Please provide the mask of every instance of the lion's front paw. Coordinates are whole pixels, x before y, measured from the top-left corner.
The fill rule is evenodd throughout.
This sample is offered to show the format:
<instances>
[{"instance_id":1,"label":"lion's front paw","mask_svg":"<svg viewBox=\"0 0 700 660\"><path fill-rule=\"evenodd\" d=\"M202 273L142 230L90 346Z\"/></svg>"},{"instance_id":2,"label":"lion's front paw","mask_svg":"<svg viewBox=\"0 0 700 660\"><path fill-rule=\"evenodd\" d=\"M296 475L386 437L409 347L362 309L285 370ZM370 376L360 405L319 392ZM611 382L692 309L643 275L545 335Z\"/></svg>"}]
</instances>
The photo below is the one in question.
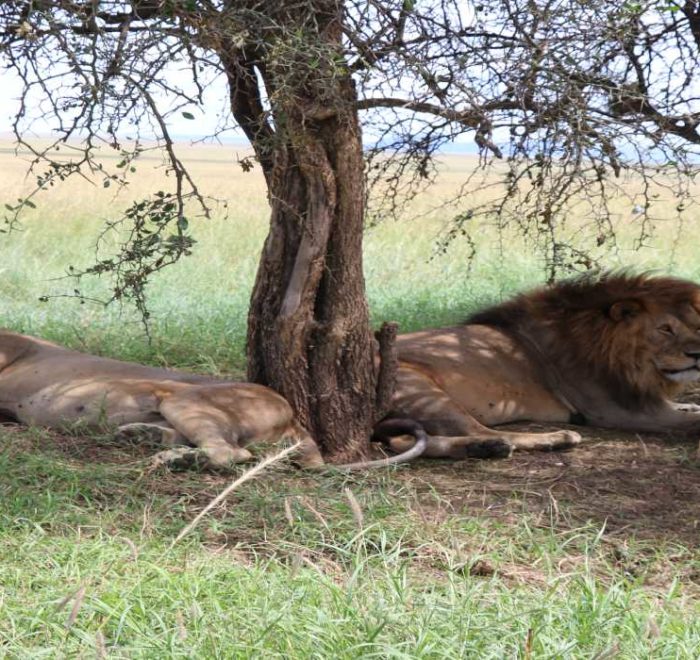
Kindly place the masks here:
<instances>
[{"instance_id":1,"label":"lion's front paw","mask_svg":"<svg viewBox=\"0 0 700 660\"><path fill-rule=\"evenodd\" d=\"M673 406L677 411L682 412L696 414L700 413L700 405L692 403L674 403Z\"/></svg>"},{"instance_id":2,"label":"lion's front paw","mask_svg":"<svg viewBox=\"0 0 700 660\"><path fill-rule=\"evenodd\" d=\"M567 430L555 431L557 432L539 433L517 434L511 440L517 450L522 451L551 451L564 450L578 445L582 440L582 436L575 431Z\"/></svg>"},{"instance_id":3,"label":"lion's front paw","mask_svg":"<svg viewBox=\"0 0 700 660\"><path fill-rule=\"evenodd\" d=\"M569 430L563 430L544 434L539 434L531 445L526 445L521 448L538 451L556 451L568 449L574 447L582 442L582 437L578 432Z\"/></svg>"}]
</instances>

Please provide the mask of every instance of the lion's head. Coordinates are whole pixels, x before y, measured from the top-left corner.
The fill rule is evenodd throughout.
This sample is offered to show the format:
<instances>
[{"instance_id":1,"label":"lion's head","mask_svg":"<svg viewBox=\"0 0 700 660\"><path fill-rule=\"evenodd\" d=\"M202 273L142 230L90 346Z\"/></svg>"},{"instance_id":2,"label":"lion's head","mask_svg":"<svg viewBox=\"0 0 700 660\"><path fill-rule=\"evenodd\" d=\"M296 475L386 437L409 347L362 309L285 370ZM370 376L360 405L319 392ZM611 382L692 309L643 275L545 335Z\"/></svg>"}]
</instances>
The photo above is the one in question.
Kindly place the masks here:
<instances>
[{"instance_id":1,"label":"lion's head","mask_svg":"<svg viewBox=\"0 0 700 660\"><path fill-rule=\"evenodd\" d=\"M646 407L677 392L685 383L700 379L700 287L693 282L669 277L656 277L646 274L604 273L593 276L588 275L565 281L521 295L510 301L474 315L468 322L497 326L517 338L526 337L538 347L536 358L550 360L562 378L572 384L592 378L617 401L627 407Z\"/></svg>"}]
</instances>

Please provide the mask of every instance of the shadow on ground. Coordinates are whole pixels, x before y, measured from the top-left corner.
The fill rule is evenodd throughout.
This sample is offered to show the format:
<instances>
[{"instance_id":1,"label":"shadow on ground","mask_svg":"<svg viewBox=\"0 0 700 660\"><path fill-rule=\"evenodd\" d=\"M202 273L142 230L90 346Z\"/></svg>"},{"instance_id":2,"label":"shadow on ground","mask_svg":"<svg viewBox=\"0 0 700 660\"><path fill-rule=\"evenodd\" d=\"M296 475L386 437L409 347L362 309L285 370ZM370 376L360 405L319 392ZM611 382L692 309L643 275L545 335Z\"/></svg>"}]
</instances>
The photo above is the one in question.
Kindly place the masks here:
<instances>
[{"instance_id":1,"label":"shadow on ground","mask_svg":"<svg viewBox=\"0 0 700 660\"><path fill-rule=\"evenodd\" d=\"M635 434L630 435L591 429L584 431L585 443L570 451L546 453L517 453L507 461L466 461L432 466L425 461L400 477L423 481L423 489L435 489L449 501L455 510L510 519L523 511L545 515L557 525L574 526L588 522L604 527L608 535L634 535L641 538L674 541L695 545L700 538L700 462L695 457L695 445L691 442ZM539 430L534 425L528 425L528 430Z\"/></svg>"},{"instance_id":2,"label":"shadow on ground","mask_svg":"<svg viewBox=\"0 0 700 660\"><path fill-rule=\"evenodd\" d=\"M584 443L571 451L546 453L517 453L508 460L467 460L454 462L423 460L389 473L382 471L385 478L376 487L386 487L387 482L413 490L423 506L439 507L464 516L484 516L501 520L507 524L523 513L543 517L543 522L562 529L571 529L591 522L609 535L673 542L696 546L700 537L700 462L696 457L696 445L689 441L595 429L583 429ZM146 465L148 457L156 451L155 447L141 444L119 445L110 439L42 432L43 438L38 447L73 463L134 465L139 459ZM192 487L192 504L221 490L231 479L225 475L171 473L166 471L149 480L149 488L168 496L177 493L180 497ZM281 483L307 482L300 486L311 490L319 484L292 469L275 476ZM20 439L26 433L18 427L5 427L6 432ZM517 427L535 431L548 428L530 424ZM363 479L361 488L373 488L373 479Z\"/></svg>"}]
</instances>

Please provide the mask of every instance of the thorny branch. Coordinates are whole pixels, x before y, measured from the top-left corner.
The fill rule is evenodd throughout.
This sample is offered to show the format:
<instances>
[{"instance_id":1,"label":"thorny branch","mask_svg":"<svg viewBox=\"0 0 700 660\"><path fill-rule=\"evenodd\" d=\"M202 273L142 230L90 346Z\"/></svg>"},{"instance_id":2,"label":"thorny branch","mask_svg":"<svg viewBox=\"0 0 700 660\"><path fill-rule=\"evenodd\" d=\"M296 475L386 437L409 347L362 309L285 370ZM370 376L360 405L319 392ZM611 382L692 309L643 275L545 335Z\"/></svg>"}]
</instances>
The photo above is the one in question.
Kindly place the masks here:
<instances>
[{"instance_id":1,"label":"thorny branch","mask_svg":"<svg viewBox=\"0 0 700 660\"><path fill-rule=\"evenodd\" d=\"M18 144L31 152L36 189L6 209L6 229L15 228L23 212L36 205L39 192L75 175L114 186L126 186L149 137L161 147L173 178L173 188L136 203L106 226L129 228L119 253L101 258L83 273L113 274L113 299L131 298L146 315L145 285L153 273L192 251L188 214L208 214L207 202L183 165L168 127L172 115L203 104L206 85L219 75L228 81L231 116L222 118L224 128L236 122L248 137L266 177L272 174L276 144L289 142L281 112L271 113L272 104L320 121L324 112L342 112L322 88L308 90L303 101L292 92L304 86L304 67L322 66L329 76L352 71L364 113L368 188L372 200L369 222L402 212L415 193L435 178L437 153L463 135L476 145L484 172L474 172L450 207L455 223L447 227L440 249L461 236L469 238L485 222L495 222L499 232L513 226L543 249L549 278L568 268L591 268L601 251L615 245L618 228L610 203L626 194L636 211L637 244L644 245L655 227L655 197L665 192L676 199L679 218L694 204L690 191L700 145L700 2L661 0L609 3L602 0L495 0L489 3L436 0L394 2L346 0L342 27L345 52L327 52L303 33L284 33L285 11L313 17L336 10L338 0L295 0L283 3L266 0L27 0L0 3L0 62L24 83L13 128ZM49 118L53 129L50 144L31 141L32 129ZM169 75L175 62L189 70L191 86L175 84ZM109 170L100 156L107 149L121 154L118 166ZM586 221L573 229L566 224L573 208ZM634 174L642 184L631 194L623 181ZM478 189L487 201L475 202Z\"/></svg>"},{"instance_id":2,"label":"thorny branch","mask_svg":"<svg viewBox=\"0 0 700 660\"><path fill-rule=\"evenodd\" d=\"M645 245L659 220L657 199L674 199L678 220L695 205L690 189L697 170L700 135L699 2L555 2L551 0L501 0L489 3L433 3L430 9L410 13L399 33L395 25L398 9L372 2L373 21L352 23L350 40L360 53L357 68L364 73L362 106L370 111L371 138L376 146L370 152L367 177L374 193L370 221L404 213L415 191L434 181L436 155L454 139L469 135L478 149L483 170L468 177L458 198L444 207L453 217L437 247L443 252L455 238L470 240L492 222L499 233L514 228L543 251L549 279L568 268L594 268L597 258L615 246L620 225L614 206L625 197L639 246ZM580 220L572 227L572 210Z\"/></svg>"}]
</instances>

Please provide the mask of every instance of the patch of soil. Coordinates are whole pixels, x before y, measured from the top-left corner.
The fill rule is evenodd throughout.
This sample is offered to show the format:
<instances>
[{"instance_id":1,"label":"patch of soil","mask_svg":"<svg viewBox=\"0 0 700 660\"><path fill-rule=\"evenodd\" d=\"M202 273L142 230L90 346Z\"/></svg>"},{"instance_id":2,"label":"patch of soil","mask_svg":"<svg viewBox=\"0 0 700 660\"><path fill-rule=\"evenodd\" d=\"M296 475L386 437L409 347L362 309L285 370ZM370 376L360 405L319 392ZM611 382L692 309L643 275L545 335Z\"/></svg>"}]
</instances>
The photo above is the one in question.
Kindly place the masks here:
<instances>
[{"instance_id":1,"label":"patch of soil","mask_svg":"<svg viewBox=\"0 0 700 660\"><path fill-rule=\"evenodd\" d=\"M693 546L700 542L700 461L696 457L696 443L638 434L626 434L598 429L580 429L585 442L570 451L545 453L517 453L509 460L483 461L472 460L435 464L424 461L399 477L417 481L419 490L435 490L451 502L455 510L508 518L521 512L540 513L556 523L571 527L589 521L606 529L606 534L633 534L637 537L681 542ZM532 425L518 426L533 431L546 429Z\"/></svg>"}]
</instances>

